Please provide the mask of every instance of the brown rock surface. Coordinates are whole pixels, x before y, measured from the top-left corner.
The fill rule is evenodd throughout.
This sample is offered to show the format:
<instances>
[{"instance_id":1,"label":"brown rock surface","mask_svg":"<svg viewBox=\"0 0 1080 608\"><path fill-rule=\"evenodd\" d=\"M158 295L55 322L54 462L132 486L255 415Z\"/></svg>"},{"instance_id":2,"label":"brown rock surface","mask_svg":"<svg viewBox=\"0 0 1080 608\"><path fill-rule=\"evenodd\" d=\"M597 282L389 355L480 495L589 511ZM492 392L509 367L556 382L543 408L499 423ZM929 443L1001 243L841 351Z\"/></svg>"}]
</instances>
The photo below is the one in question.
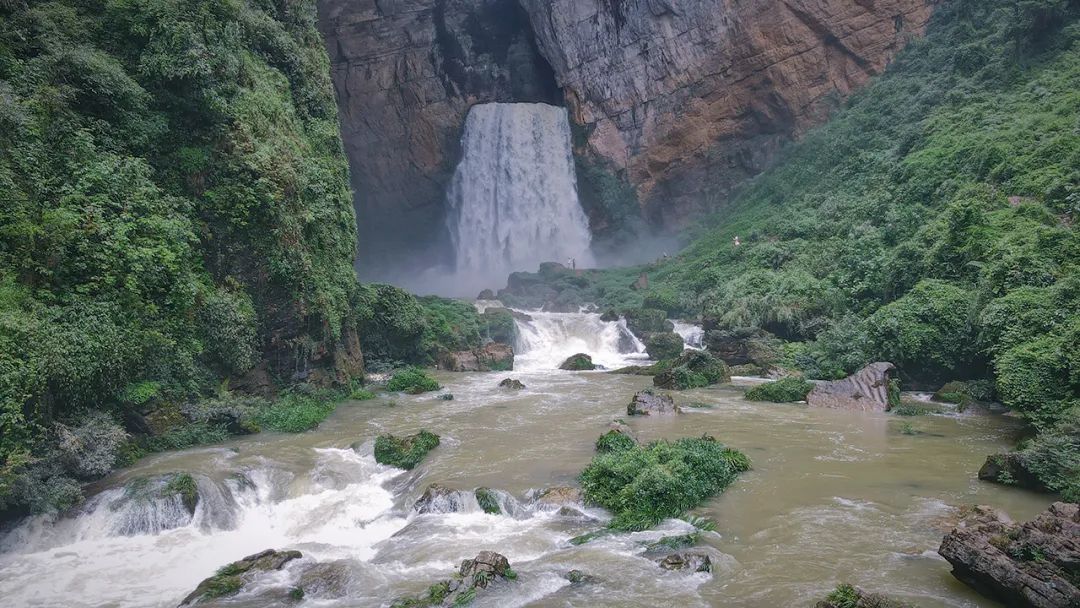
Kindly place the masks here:
<instances>
[{"instance_id":1,"label":"brown rock surface","mask_svg":"<svg viewBox=\"0 0 1080 608\"><path fill-rule=\"evenodd\" d=\"M896 368L890 363L878 362L869 364L857 373L842 380L819 383L811 391L806 398L808 406L859 411L888 411L890 407L888 399L888 387L889 373Z\"/></svg>"},{"instance_id":2,"label":"brown rock surface","mask_svg":"<svg viewBox=\"0 0 1080 608\"><path fill-rule=\"evenodd\" d=\"M1031 522L1017 525L990 507L975 507L970 515L945 537L939 550L940 555L952 564L954 576L980 592L1013 607L1062 608L1080 606L1080 505L1058 502Z\"/></svg>"},{"instance_id":3,"label":"brown rock surface","mask_svg":"<svg viewBox=\"0 0 1080 608\"><path fill-rule=\"evenodd\" d=\"M487 371L508 371L513 369L514 359L513 348L509 345L491 342L476 350L441 353L438 357L439 368L447 371L458 372Z\"/></svg>"}]
</instances>

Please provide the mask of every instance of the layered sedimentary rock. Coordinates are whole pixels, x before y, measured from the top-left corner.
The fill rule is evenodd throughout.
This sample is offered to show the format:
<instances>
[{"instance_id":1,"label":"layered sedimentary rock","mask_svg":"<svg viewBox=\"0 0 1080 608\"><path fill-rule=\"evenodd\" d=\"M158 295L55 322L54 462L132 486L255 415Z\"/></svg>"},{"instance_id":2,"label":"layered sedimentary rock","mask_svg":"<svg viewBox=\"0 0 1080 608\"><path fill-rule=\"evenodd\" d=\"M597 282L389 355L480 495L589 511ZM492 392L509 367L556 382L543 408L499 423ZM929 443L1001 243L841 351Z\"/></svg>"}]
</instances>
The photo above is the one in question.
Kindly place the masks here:
<instances>
[{"instance_id":1,"label":"layered sedimentary rock","mask_svg":"<svg viewBox=\"0 0 1080 608\"><path fill-rule=\"evenodd\" d=\"M780 145L825 118L829 108L883 68L908 39L923 32L933 6L928 0L320 0L320 25L329 51L360 215L361 259L370 263L416 251L418 242L439 242L444 235L445 187L458 158L461 129L469 107L475 103L519 101L565 103L577 128L578 155L629 184L651 220L675 228L695 211L720 205L732 187L768 166Z\"/></svg>"},{"instance_id":2,"label":"layered sedimentary rock","mask_svg":"<svg viewBox=\"0 0 1080 608\"><path fill-rule=\"evenodd\" d=\"M736 184L767 166L782 143L824 119L830 106L878 73L912 35L922 34L932 10L931 3L923 0L524 0L542 52L552 65L575 122L584 128L584 153L600 158L623 172L638 193L650 219L676 226L693 211L720 203Z\"/></svg>"},{"instance_id":3,"label":"layered sedimentary rock","mask_svg":"<svg viewBox=\"0 0 1080 608\"><path fill-rule=\"evenodd\" d=\"M808 406L857 411L888 411L891 405L889 381L896 368L893 364L885 362L876 362L868 365L855 374L844 379L836 381L818 383L806 397Z\"/></svg>"}]
</instances>

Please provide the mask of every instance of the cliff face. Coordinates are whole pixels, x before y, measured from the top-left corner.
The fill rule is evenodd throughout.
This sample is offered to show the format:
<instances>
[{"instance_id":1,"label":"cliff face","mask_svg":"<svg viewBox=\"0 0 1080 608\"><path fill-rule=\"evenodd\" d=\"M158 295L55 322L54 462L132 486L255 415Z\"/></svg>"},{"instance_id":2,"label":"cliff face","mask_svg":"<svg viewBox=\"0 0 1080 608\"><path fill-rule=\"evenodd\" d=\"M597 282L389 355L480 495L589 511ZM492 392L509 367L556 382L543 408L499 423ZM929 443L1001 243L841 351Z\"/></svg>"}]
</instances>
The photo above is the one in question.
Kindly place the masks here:
<instances>
[{"instance_id":1,"label":"cliff face","mask_svg":"<svg viewBox=\"0 0 1080 608\"><path fill-rule=\"evenodd\" d=\"M408 256L429 262L440 254L445 234L443 212L445 186L456 164L462 126L469 107L476 103L503 101L539 101L558 104L560 94L546 63L538 54L525 12L514 0L321 0L320 25L330 57L346 150L349 156L357 209L361 214L359 237L361 272L372 278L380 267L408 265Z\"/></svg>"},{"instance_id":2,"label":"cliff face","mask_svg":"<svg viewBox=\"0 0 1080 608\"><path fill-rule=\"evenodd\" d=\"M403 255L437 260L443 233L444 188L458 157L458 142L465 115L472 104L496 101L543 101L566 104L578 128L579 157L630 185L648 219L674 229L695 212L719 206L733 187L767 166L782 143L825 118L828 108L881 70L911 36L921 34L933 8L927 0L321 0L319 25L327 42L360 217L360 259L370 267L390 263L401 268ZM436 251L421 250L417 243L435 243Z\"/></svg>"},{"instance_id":3,"label":"cliff face","mask_svg":"<svg viewBox=\"0 0 1080 608\"><path fill-rule=\"evenodd\" d=\"M583 153L600 158L624 174L637 191L649 219L676 226L694 211L715 206L740 182L764 169L782 143L824 119L830 107L881 70L911 36L922 34L933 7L927 0L524 0L543 54L551 62L575 121L584 128L587 139Z\"/></svg>"}]
</instances>

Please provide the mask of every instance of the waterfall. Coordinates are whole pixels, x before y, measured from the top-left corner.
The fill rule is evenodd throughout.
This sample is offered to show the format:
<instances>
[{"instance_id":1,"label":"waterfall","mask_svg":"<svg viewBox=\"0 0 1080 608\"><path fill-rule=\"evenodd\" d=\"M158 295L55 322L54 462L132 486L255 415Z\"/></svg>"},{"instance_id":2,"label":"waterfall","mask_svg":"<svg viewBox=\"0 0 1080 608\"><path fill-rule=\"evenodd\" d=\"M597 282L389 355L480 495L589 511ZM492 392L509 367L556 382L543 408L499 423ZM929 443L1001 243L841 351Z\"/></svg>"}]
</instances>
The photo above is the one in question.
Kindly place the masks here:
<instances>
[{"instance_id":1,"label":"waterfall","mask_svg":"<svg viewBox=\"0 0 1080 608\"><path fill-rule=\"evenodd\" d=\"M701 326L677 320L673 321L674 327L674 332L682 337L686 347L699 350L703 348L704 334L704 330Z\"/></svg>"},{"instance_id":2,"label":"waterfall","mask_svg":"<svg viewBox=\"0 0 1080 608\"><path fill-rule=\"evenodd\" d=\"M557 369L561 363L574 354L583 353L590 355L595 364L611 369L642 363L648 357L644 353L644 346L627 328L624 321L604 321L596 313L553 313L531 311L516 319L518 337L515 346L516 357L515 369L527 371Z\"/></svg>"},{"instance_id":3,"label":"waterfall","mask_svg":"<svg viewBox=\"0 0 1080 608\"><path fill-rule=\"evenodd\" d=\"M510 272L536 269L541 262L575 260L579 268L593 265L587 219L578 201L568 118L566 109L543 104L495 103L473 106L468 115L462 140L463 155L448 189L448 225L456 258L456 291L474 293L480 289L502 285Z\"/></svg>"}]
</instances>

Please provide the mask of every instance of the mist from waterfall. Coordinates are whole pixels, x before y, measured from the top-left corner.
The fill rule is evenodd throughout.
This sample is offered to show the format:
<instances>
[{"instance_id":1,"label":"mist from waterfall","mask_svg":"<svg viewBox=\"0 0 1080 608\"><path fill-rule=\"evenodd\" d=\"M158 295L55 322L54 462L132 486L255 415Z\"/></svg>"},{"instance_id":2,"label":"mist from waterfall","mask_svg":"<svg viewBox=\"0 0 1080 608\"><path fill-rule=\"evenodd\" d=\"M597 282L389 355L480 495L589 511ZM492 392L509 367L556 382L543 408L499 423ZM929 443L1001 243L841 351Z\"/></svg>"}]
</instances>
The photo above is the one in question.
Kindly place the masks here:
<instances>
[{"instance_id":1,"label":"mist from waterfall","mask_svg":"<svg viewBox=\"0 0 1080 608\"><path fill-rule=\"evenodd\" d=\"M535 271L541 262L575 260L578 268L594 265L587 219L578 200L568 115L564 108L536 103L493 103L474 106L468 114L462 139L463 155L448 189L448 226L455 255L455 269L451 291L459 295L475 295L480 289L501 287L509 273L522 270Z\"/></svg>"}]
</instances>

